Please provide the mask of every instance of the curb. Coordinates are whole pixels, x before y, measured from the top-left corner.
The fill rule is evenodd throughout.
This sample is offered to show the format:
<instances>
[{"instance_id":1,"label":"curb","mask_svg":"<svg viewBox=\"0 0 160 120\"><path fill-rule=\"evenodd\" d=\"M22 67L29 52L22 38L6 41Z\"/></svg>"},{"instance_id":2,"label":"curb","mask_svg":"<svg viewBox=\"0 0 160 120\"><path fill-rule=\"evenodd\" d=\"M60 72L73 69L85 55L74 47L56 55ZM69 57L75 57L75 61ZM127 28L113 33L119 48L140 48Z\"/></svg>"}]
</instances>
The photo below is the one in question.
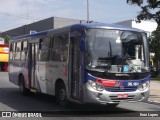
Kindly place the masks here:
<instances>
[{"instance_id":1,"label":"curb","mask_svg":"<svg viewBox=\"0 0 160 120\"><path fill-rule=\"evenodd\" d=\"M148 100L147 103L156 105L160 105L160 101Z\"/></svg>"}]
</instances>

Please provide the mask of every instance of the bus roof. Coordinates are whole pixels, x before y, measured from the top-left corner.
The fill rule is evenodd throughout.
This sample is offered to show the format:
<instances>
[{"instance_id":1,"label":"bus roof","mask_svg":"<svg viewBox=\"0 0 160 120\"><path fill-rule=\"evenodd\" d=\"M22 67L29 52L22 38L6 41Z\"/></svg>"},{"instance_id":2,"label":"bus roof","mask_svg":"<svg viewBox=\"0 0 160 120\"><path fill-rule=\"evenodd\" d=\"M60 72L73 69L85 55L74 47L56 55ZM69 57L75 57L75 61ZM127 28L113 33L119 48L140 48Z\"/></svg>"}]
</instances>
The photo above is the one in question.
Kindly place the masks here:
<instances>
[{"instance_id":1,"label":"bus roof","mask_svg":"<svg viewBox=\"0 0 160 120\"><path fill-rule=\"evenodd\" d=\"M48 30L44 31L31 34L28 34L20 36L13 37L11 40L14 40L26 38L36 36L47 35Z\"/></svg>"},{"instance_id":2,"label":"bus roof","mask_svg":"<svg viewBox=\"0 0 160 120\"><path fill-rule=\"evenodd\" d=\"M145 31L136 28L125 26L114 24L98 23L83 23L79 24L76 24L65 27L60 28L56 29L52 29L44 31L31 34L30 34L19 36L12 38L12 40L27 38L28 37L41 36L50 34L63 32L70 31L74 31L83 29L98 28L110 29L125 30L132 31L143 32Z\"/></svg>"},{"instance_id":3,"label":"bus roof","mask_svg":"<svg viewBox=\"0 0 160 120\"><path fill-rule=\"evenodd\" d=\"M127 30L132 31L145 32L139 29L127 26L120 25L114 24L99 23L84 23L82 24L76 24L71 26L71 29L74 30L78 29L91 28L99 28L112 29Z\"/></svg>"}]
</instances>

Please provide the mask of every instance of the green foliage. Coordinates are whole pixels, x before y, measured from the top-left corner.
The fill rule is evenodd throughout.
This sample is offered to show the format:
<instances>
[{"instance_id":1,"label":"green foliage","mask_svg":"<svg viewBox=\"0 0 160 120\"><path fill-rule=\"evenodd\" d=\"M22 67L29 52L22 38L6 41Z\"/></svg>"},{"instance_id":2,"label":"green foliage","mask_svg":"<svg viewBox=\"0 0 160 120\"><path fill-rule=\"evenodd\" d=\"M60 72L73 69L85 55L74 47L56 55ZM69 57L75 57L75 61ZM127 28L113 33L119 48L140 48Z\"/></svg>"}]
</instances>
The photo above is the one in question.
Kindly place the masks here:
<instances>
[{"instance_id":1,"label":"green foliage","mask_svg":"<svg viewBox=\"0 0 160 120\"><path fill-rule=\"evenodd\" d=\"M160 81L160 75L156 76L158 77L151 77L151 81L152 80Z\"/></svg>"},{"instance_id":2,"label":"green foliage","mask_svg":"<svg viewBox=\"0 0 160 120\"><path fill-rule=\"evenodd\" d=\"M149 40L149 45L151 52L155 53L154 59L157 71L157 76L160 72L159 69L157 68L159 68L160 52L159 53L160 49L160 9L159 11L160 5L160 0L127 0L127 3L131 5L133 4L134 5L138 5L141 9L142 10L138 13L137 18L137 22L141 22L141 20L149 20L154 19L156 21L157 25L158 25L156 30L152 32L152 34Z\"/></svg>"},{"instance_id":3,"label":"green foliage","mask_svg":"<svg viewBox=\"0 0 160 120\"><path fill-rule=\"evenodd\" d=\"M160 5L160 0L127 0L127 3L131 5L134 4L139 5L137 6L141 7L141 11L138 13L137 18L137 22L140 22L142 20L147 20L154 19L157 23L158 24L157 28L159 28L160 26L160 9L159 11Z\"/></svg>"},{"instance_id":4,"label":"green foliage","mask_svg":"<svg viewBox=\"0 0 160 120\"><path fill-rule=\"evenodd\" d=\"M160 2L159 0L127 0L127 3L132 4L137 4L139 6L145 5L144 4L153 9L157 8L158 6L159 8Z\"/></svg>"},{"instance_id":5,"label":"green foliage","mask_svg":"<svg viewBox=\"0 0 160 120\"><path fill-rule=\"evenodd\" d=\"M131 4L135 4L139 5L143 4L143 0L127 0L127 3Z\"/></svg>"},{"instance_id":6,"label":"green foliage","mask_svg":"<svg viewBox=\"0 0 160 120\"><path fill-rule=\"evenodd\" d=\"M4 38L5 43L9 43L9 40L12 38L8 35L7 34Z\"/></svg>"},{"instance_id":7,"label":"green foliage","mask_svg":"<svg viewBox=\"0 0 160 120\"><path fill-rule=\"evenodd\" d=\"M151 52L155 53L155 59L160 60L160 51L159 53L160 49L160 29L158 28L157 30L153 31L151 36L150 37L150 43L149 44Z\"/></svg>"},{"instance_id":8,"label":"green foliage","mask_svg":"<svg viewBox=\"0 0 160 120\"><path fill-rule=\"evenodd\" d=\"M155 53L155 55L153 59L155 63L154 66L155 64L156 70L157 68L156 74L157 76L160 72L159 66L160 56L160 51L159 53L160 49L160 46L159 48L160 44L160 28L157 28L157 30L153 31L151 37L150 35L150 40L149 44L150 50L151 52Z\"/></svg>"}]
</instances>

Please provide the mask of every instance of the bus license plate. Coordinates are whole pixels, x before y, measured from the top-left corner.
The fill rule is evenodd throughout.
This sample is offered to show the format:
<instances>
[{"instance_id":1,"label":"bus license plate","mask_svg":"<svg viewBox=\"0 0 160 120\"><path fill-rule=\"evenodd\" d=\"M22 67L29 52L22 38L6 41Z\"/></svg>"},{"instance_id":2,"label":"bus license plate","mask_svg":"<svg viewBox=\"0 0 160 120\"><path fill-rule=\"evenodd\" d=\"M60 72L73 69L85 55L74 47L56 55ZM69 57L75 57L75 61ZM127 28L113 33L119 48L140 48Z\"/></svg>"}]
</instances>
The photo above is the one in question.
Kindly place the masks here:
<instances>
[{"instance_id":1,"label":"bus license plate","mask_svg":"<svg viewBox=\"0 0 160 120\"><path fill-rule=\"evenodd\" d=\"M128 94L118 94L117 97L120 98L128 98Z\"/></svg>"}]
</instances>

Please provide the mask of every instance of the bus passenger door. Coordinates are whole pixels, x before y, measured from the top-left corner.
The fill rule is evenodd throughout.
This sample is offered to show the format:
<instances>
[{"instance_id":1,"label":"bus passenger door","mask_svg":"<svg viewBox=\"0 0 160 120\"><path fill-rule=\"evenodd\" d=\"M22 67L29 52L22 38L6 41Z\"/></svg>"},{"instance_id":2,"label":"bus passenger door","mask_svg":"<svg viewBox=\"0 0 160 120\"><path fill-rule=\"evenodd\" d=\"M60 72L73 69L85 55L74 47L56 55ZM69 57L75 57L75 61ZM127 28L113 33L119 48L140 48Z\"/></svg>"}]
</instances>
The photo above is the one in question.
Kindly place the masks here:
<instances>
[{"instance_id":1,"label":"bus passenger door","mask_svg":"<svg viewBox=\"0 0 160 120\"><path fill-rule=\"evenodd\" d=\"M30 72L29 70L30 76L30 83L29 83L31 88L37 88L37 83L36 78L37 80L36 75L36 67L37 55L38 51L37 53L38 49L38 43L30 43L30 44L29 48L30 46L29 50L30 48L29 58L30 70L29 68Z\"/></svg>"},{"instance_id":2,"label":"bus passenger door","mask_svg":"<svg viewBox=\"0 0 160 120\"><path fill-rule=\"evenodd\" d=\"M71 46L70 51L71 55L70 53L71 57L70 55L71 65L70 63L71 71L71 75L70 73L71 79L71 96L74 100L75 99L79 100L80 98L80 52L79 43L80 37L71 37L70 42Z\"/></svg>"}]
</instances>

